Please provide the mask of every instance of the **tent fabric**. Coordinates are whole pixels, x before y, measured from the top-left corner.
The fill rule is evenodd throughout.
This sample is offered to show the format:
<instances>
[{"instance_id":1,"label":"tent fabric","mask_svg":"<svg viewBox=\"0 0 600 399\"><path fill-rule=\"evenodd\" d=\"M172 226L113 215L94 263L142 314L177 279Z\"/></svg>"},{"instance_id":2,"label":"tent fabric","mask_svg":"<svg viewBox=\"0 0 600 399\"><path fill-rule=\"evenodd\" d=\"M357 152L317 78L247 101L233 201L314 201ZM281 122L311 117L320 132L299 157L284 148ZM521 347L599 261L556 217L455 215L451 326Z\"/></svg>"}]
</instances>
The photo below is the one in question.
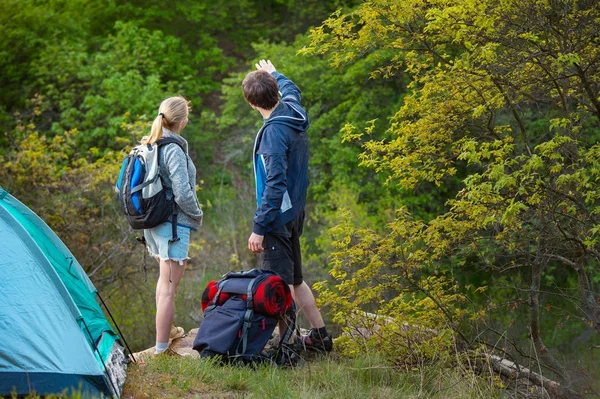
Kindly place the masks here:
<instances>
[{"instance_id":1,"label":"tent fabric","mask_svg":"<svg viewBox=\"0 0 600 399\"><path fill-rule=\"evenodd\" d=\"M104 394L112 397L114 383L107 378L105 365L115 347L120 345L118 336L111 327L96 300L96 290L84 271L68 249L50 228L34 213L0 187L0 274L0 331L2 335L0 342L0 395L10 394L15 388L20 395L34 391L39 394L60 393L65 389L80 389L90 394Z\"/></svg>"},{"instance_id":2,"label":"tent fabric","mask_svg":"<svg viewBox=\"0 0 600 399\"><path fill-rule=\"evenodd\" d=\"M104 331L109 331L116 335L104 315L102 310L96 300L96 289L85 272L69 250L50 228L34 213L12 196L7 196L3 201L3 206L27 232L31 236L50 262L67 290L73 301L81 313L92 337L90 339L86 331L90 344L95 344L100 338ZM106 358L108 354L104 353L101 357Z\"/></svg>"},{"instance_id":3,"label":"tent fabric","mask_svg":"<svg viewBox=\"0 0 600 399\"><path fill-rule=\"evenodd\" d=\"M35 373L0 372L0 389L9 395L13 390L18 393L23 393L33 391L42 394L64 394L68 395L76 393L81 393L83 398L99 398L98 386L104 384L103 377L68 374L53 373L49 372ZM5 390L5 386L10 386L10 390Z\"/></svg>"}]
</instances>

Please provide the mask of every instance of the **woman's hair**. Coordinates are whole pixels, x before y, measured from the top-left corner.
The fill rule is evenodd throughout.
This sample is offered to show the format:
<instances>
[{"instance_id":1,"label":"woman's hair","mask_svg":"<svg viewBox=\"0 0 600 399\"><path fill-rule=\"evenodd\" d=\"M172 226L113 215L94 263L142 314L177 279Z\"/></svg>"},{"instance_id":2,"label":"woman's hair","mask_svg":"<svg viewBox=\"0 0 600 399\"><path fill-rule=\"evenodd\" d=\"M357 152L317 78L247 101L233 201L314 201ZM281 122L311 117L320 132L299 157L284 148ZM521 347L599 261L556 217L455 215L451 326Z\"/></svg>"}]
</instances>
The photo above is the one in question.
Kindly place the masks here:
<instances>
[{"instance_id":1,"label":"woman's hair","mask_svg":"<svg viewBox=\"0 0 600 399\"><path fill-rule=\"evenodd\" d=\"M170 130L179 123L185 120L190 110L189 102L184 98L180 96L166 98L161 104L158 111L159 113L153 122L149 136L144 136L141 140L141 144L153 144L162 137L162 128L164 127Z\"/></svg>"}]
</instances>

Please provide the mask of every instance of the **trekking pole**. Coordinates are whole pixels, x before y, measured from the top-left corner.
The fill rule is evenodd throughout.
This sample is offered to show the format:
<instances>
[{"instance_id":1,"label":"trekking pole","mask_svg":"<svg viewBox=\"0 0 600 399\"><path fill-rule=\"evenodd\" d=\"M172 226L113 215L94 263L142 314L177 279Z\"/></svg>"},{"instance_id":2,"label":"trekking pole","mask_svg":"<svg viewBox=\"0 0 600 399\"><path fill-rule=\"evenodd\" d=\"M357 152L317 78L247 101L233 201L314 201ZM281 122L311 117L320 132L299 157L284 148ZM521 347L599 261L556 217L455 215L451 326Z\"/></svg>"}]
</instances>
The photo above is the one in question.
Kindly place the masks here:
<instances>
[{"instance_id":1,"label":"trekking pole","mask_svg":"<svg viewBox=\"0 0 600 399\"><path fill-rule=\"evenodd\" d=\"M119 327L106 304L105 303L103 299L100 295L99 292L95 291L102 304L107 311L117 330L126 347L130 354L131 358L132 358L134 363L137 363L133 354Z\"/></svg>"}]
</instances>

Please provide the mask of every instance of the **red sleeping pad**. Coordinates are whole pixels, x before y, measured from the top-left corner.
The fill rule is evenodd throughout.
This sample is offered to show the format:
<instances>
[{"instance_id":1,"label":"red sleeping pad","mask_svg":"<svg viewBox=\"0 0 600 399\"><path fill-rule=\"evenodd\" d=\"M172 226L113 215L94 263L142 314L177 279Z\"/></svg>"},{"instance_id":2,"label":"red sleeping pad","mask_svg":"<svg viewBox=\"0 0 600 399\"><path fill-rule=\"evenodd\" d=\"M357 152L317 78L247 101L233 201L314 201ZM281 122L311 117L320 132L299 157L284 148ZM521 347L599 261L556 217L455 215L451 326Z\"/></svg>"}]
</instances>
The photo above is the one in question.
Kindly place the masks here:
<instances>
[{"instance_id":1,"label":"red sleeping pad","mask_svg":"<svg viewBox=\"0 0 600 399\"><path fill-rule=\"evenodd\" d=\"M293 300L289 286L285 282L281 277L274 275L266 278L261 282L257 286L254 293L253 304L253 308L255 312L268 317L283 317L292 305ZM210 305L218 291L218 285L219 281L213 280L208 283L202 295L201 306L203 311ZM227 301L232 295L236 295L246 300L248 295L240 294L233 294L222 291L219 297L217 305L221 305Z\"/></svg>"}]
</instances>

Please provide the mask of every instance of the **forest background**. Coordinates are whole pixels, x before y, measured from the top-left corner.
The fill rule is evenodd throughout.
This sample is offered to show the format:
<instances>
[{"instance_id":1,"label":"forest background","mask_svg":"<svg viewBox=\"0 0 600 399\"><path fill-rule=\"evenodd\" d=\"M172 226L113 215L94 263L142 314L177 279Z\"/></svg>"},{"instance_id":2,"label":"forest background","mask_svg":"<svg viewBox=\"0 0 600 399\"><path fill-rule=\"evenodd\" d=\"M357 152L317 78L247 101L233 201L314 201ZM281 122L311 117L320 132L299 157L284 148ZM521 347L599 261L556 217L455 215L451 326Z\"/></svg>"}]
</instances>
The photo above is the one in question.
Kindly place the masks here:
<instances>
[{"instance_id":1,"label":"forest background","mask_svg":"<svg viewBox=\"0 0 600 399\"><path fill-rule=\"evenodd\" d=\"M303 251L305 274L336 334L369 331L366 337L349 333L336 342L345 357L375 351L396 366L456 361L456 354L489 351L521 363L560 382L568 392L595 392L600 375L600 246L599 242L600 114L600 10L596 1L492 0L429 1L183 0L168 4L156 1L47 0L3 0L0 18L0 184L41 216L71 249L108 304L133 350L154 345L154 288L158 270L120 214L114 188L122 158L146 134L163 98L180 93L193 103L189 124L183 132L198 170L197 191L205 213L204 226L193 235L190 262L178 296L176 322L189 330L201 322L200 297L206 283L230 270L256 268L258 259L246 249L255 205L251 152L255 133L263 121L243 100L239 83L259 58L271 59L277 69L299 85L310 120L310 183Z\"/></svg>"}]
</instances>

